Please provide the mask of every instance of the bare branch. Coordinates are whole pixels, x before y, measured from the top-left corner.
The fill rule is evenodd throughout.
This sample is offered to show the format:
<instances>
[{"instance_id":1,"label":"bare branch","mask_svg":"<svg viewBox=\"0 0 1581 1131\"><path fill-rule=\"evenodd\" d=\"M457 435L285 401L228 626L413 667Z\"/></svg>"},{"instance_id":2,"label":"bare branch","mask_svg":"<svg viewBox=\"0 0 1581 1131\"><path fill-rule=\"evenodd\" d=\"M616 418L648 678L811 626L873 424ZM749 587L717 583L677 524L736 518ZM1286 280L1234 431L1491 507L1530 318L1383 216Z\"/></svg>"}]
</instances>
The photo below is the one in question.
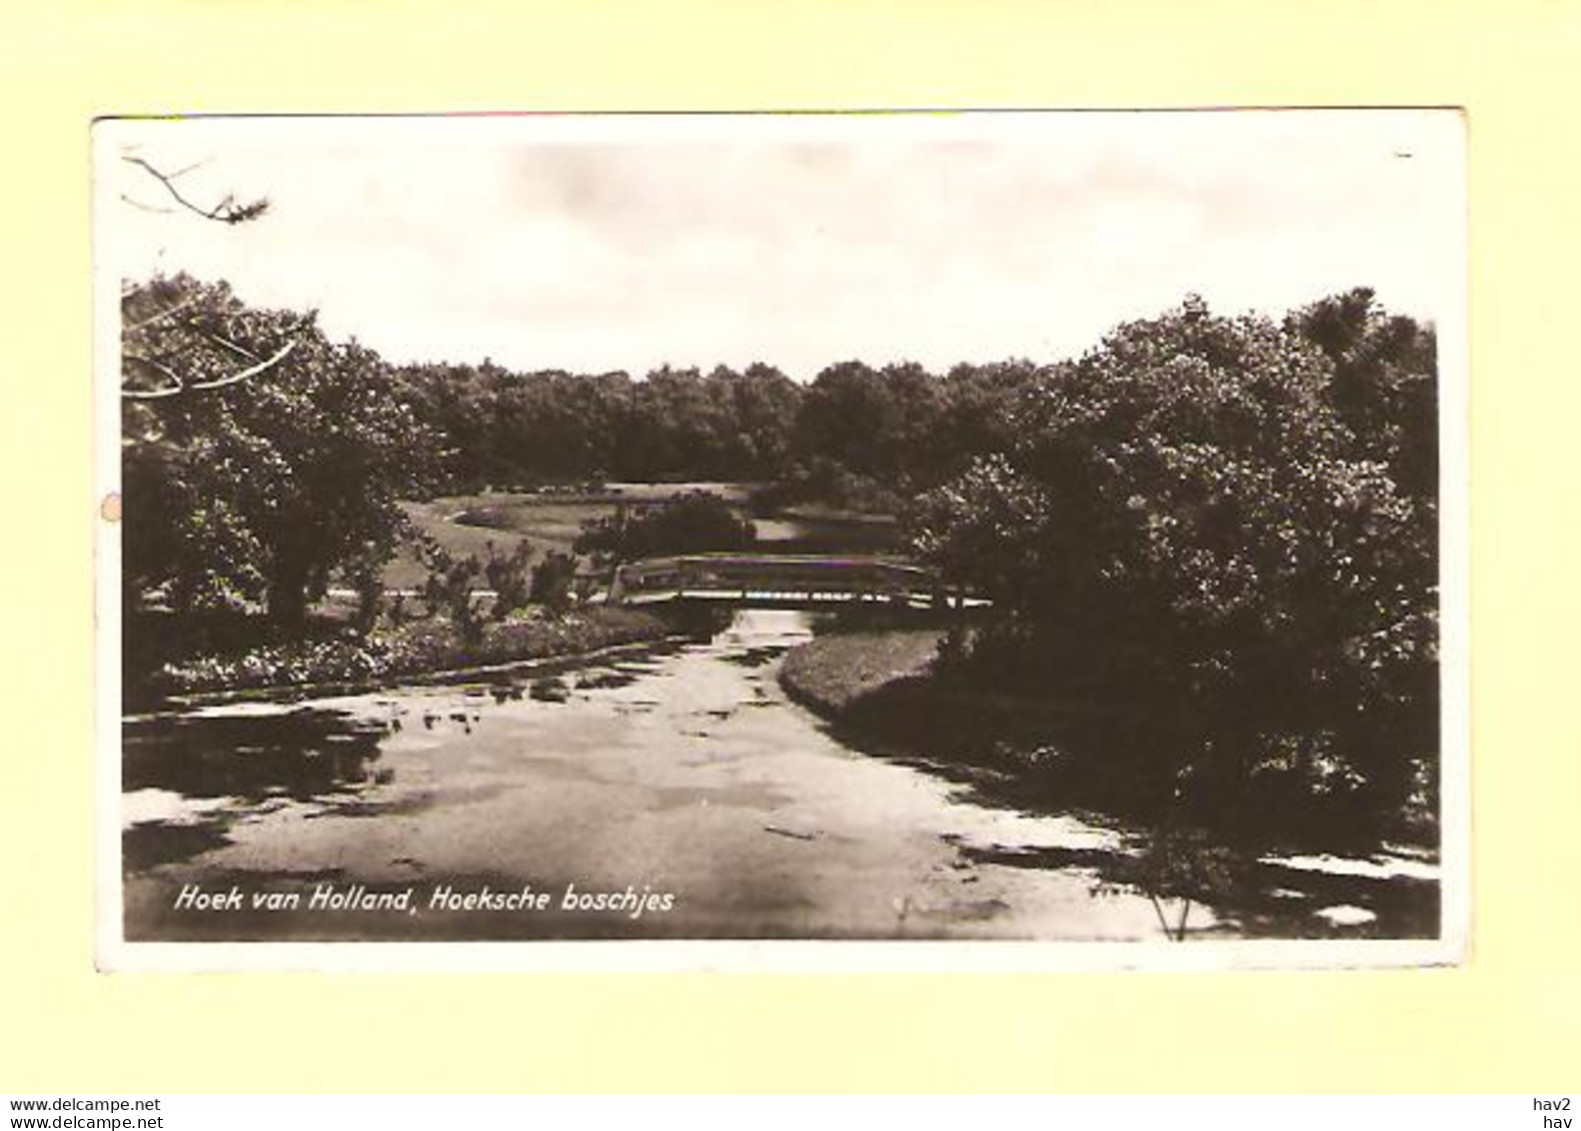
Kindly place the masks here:
<instances>
[{"instance_id":1,"label":"bare branch","mask_svg":"<svg viewBox=\"0 0 1581 1131\"><path fill-rule=\"evenodd\" d=\"M121 391L122 396L129 399L147 400L158 399L176 395L184 391L186 387L180 376L168 367L157 361L140 355L126 354L123 361L145 365L159 372L173 382L171 386L154 390L131 390L123 387Z\"/></svg>"},{"instance_id":2,"label":"bare branch","mask_svg":"<svg viewBox=\"0 0 1581 1131\"><path fill-rule=\"evenodd\" d=\"M1157 898L1152 891L1148 891L1148 895L1160 923L1167 937L1173 937L1171 929L1162 907Z\"/></svg>"},{"instance_id":3,"label":"bare branch","mask_svg":"<svg viewBox=\"0 0 1581 1131\"><path fill-rule=\"evenodd\" d=\"M209 382L195 383L189 387L195 390L204 390L220 388L246 380L275 366L289 354L297 343L294 339L271 357L249 368L228 377Z\"/></svg>"},{"instance_id":4,"label":"bare branch","mask_svg":"<svg viewBox=\"0 0 1581 1131\"><path fill-rule=\"evenodd\" d=\"M204 331L203 336L210 341L234 353L247 361L256 363L261 360L258 356L235 342L218 334Z\"/></svg>"},{"instance_id":5,"label":"bare branch","mask_svg":"<svg viewBox=\"0 0 1581 1131\"><path fill-rule=\"evenodd\" d=\"M173 176L164 173L142 158L122 153L122 160L141 168L161 183L174 200L183 207L206 219L229 224L236 224L255 219L266 211L269 205L266 197L244 204L237 203L233 195L229 194L212 208L206 209L183 196L173 183ZM190 166L175 176L190 170Z\"/></svg>"},{"instance_id":6,"label":"bare branch","mask_svg":"<svg viewBox=\"0 0 1581 1131\"><path fill-rule=\"evenodd\" d=\"M177 209L156 206L147 204L122 193L119 198L124 202L143 211L160 214L174 214Z\"/></svg>"},{"instance_id":7,"label":"bare branch","mask_svg":"<svg viewBox=\"0 0 1581 1131\"><path fill-rule=\"evenodd\" d=\"M192 171L209 163L211 158L204 158L204 159L194 162L172 173L167 174L168 179L172 181Z\"/></svg>"}]
</instances>

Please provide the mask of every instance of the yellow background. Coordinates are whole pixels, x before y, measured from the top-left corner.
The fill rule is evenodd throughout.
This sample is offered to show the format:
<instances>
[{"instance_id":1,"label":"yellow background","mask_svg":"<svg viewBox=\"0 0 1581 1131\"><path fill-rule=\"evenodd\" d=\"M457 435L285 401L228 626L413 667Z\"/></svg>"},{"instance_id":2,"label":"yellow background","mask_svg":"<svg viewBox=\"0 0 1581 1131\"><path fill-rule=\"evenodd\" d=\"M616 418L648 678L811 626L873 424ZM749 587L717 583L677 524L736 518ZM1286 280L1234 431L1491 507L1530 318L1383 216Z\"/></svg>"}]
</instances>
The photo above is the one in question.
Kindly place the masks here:
<instances>
[{"instance_id":1,"label":"yellow background","mask_svg":"<svg viewBox=\"0 0 1581 1131\"><path fill-rule=\"evenodd\" d=\"M1581 711L1575 710L1578 628L1576 269L1581 260L1577 101L1581 6L1575 3L1212 2L637 4L247 2L83 2L0 6L3 137L0 298L0 491L4 730L0 730L0 1092L815 1089L1240 1090L1575 1090L1581 1061ZM98 975L93 970L92 540L88 120L100 113L1043 106L1207 106L1464 104L1470 123L1475 932L1463 969L1374 973L850 976L802 975Z\"/></svg>"}]
</instances>

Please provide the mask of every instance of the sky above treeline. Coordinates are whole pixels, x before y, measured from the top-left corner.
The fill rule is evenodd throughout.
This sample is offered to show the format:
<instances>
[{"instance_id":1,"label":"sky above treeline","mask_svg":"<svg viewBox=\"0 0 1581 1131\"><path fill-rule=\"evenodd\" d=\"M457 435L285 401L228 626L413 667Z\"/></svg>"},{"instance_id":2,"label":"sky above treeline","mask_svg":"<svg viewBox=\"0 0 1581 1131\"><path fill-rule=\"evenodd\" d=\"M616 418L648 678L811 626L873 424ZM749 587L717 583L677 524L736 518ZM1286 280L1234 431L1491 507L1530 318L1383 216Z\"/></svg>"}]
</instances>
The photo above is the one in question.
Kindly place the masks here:
<instances>
[{"instance_id":1,"label":"sky above treeline","mask_svg":"<svg viewBox=\"0 0 1581 1131\"><path fill-rule=\"evenodd\" d=\"M113 281L179 271L225 281L254 305L316 310L331 337L355 337L394 362L449 361L580 372L769 363L804 381L840 360L914 361L939 372L960 361L1052 360L1081 354L1121 321L1156 314L1196 291L1221 313L1281 312L1332 292L1371 285L1386 308L1436 322L1457 315L1465 273L1463 132L1453 112L1243 111L1237 112L885 115L199 119L101 123L96 129L96 270ZM133 154L171 175L182 196L207 207L228 193L271 200L264 218L234 227L208 222L178 207L164 186L123 156Z\"/></svg>"}]
</instances>

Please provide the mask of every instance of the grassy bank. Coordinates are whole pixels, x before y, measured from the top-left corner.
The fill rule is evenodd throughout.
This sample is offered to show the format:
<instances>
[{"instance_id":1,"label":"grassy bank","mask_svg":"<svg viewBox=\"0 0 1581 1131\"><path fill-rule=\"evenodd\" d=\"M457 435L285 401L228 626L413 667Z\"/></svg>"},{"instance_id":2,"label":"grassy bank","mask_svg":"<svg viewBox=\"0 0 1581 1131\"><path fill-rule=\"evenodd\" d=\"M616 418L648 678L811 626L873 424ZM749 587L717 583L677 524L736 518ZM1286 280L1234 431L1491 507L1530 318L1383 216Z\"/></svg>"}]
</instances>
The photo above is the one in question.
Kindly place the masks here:
<instances>
[{"instance_id":1,"label":"grassy bank","mask_svg":"<svg viewBox=\"0 0 1581 1131\"><path fill-rule=\"evenodd\" d=\"M599 607L560 614L534 609L485 626L480 640L466 641L452 623L436 617L394 626L382 625L362 637L345 628L322 627L299 639L259 641L243 645L201 647L143 672L128 669L125 696L129 703L149 703L173 697L257 689L371 685L425 674L579 655L616 646L656 641L674 634L678 628L665 618L637 610Z\"/></svg>"},{"instance_id":2,"label":"grassy bank","mask_svg":"<svg viewBox=\"0 0 1581 1131\"><path fill-rule=\"evenodd\" d=\"M789 696L841 727L946 766L990 768L1014 781L1017 792L1039 791L1064 755L1049 736L1072 733L1095 722L1092 704L1006 695L984 687L965 684L956 676L938 669L937 658L946 629L938 626L892 626L830 633L790 652L781 668L780 679Z\"/></svg>"},{"instance_id":3,"label":"grassy bank","mask_svg":"<svg viewBox=\"0 0 1581 1131\"><path fill-rule=\"evenodd\" d=\"M961 680L958 673L939 670L936 660L944 629L917 627L841 632L823 636L790 652L781 669L780 680L789 695L855 738L876 742L880 748L922 758L944 772L983 783L1001 800L1028 805L1074 801L1081 808L1115 812L1148 807L1159 790L1127 774L1121 758L1097 763L1071 755L1092 734L1106 728L1093 704L1009 695Z\"/></svg>"}]
</instances>

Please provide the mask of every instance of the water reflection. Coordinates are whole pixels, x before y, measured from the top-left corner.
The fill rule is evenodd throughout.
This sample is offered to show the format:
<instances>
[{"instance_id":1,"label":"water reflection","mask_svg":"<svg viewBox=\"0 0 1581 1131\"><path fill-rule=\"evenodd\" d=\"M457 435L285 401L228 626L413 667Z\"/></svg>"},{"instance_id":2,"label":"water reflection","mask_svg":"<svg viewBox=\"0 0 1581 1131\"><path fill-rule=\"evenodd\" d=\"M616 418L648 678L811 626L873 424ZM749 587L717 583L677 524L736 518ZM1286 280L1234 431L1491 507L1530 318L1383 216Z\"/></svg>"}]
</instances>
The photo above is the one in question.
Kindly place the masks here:
<instances>
[{"instance_id":1,"label":"water reflection","mask_svg":"<svg viewBox=\"0 0 1581 1131\"><path fill-rule=\"evenodd\" d=\"M130 875L211 852L232 843L231 830L236 821L264 815L292 802L330 801L339 813L379 812L361 800L368 790L393 784L394 769L379 765L382 739L401 725L393 711L383 722L356 719L343 712L305 708L292 711L211 713L145 718L123 725L123 788L128 822L123 835L123 871Z\"/></svg>"},{"instance_id":2,"label":"water reflection","mask_svg":"<svg viewBox=\"0 0 1581 1131\"><path fill-rule=\"evenodd\" d=\"M819 518L780 515L769 518L754 518L758 547L765 552L810 554L827 553L881 553L897 551L901 542L896 526L889 522Z\"/></svg>"},{"instance_id":3,"label":"water reflection","mask_svg":"<svg viewBox=\"0 0 1581 1131\"><path fill-rule=\"evenodd\" d=\"M712 640L640 659L623 659L550 674L523 669L470 685L412 687L318 702L310 707L233 707L130 720L124 725L125 871L152 911L128 921L129 937L179 937L202 928L170 917L166 897L172 884L223 877L282 884L328 872L355 882L402 883L416 876L497 877L501 883L662 879L684 890L690 919L644 921L641 929L698 937L1145 937L1156 931L1152 909L1138 893L1101 900L1094 891L1126 874L1144 840L1131 831L1027 790L1024 777L951 759L949 752L883 749L789 703L777 681L778 660L813 631L805 613L745 613ZM1192 916L1194 934L1418 936L1436 931L1438 889L1430 867L1416 880L1311 860L1244 860L1235 892ZM475 924L417 920L359 926L370 937L517 937L545 927L514 919ZM278 918L245 926L244 937L311 937L334 926L321 918L290 923ZM578 925L584 938L625 929L602 922Z\"/></svg>"},{"instance_id":4,"label":"water reflection","mask_svg":"<svg viewBox=\"0 0 1581 1131\"><path fill-rule=\"evenodd\" d=\"M125 829L122 837L123 873L130 874L146 871L159 865L181 861L220 847L230 842L223 823L187 825L162 821L134 823Z\"/></svg>"},{"instance_id":5,"label":"water reflection","mask_svg":"<svg viewBox=\"0 0 1581 1131\"><path fill-rule=\"evenodd\" d=\"M1429 937L1436 934L1440 911L1439 884L1434 880L1396 877L1388 880L1283 867L1263 861L1242 859L1234 864L1234 885L1210 898L1215 921L1188 933L1199 936L1276 937L1337 935L1386 938ZM1034 870L1084 871L1092 875L1094 892L1123 883L1134 874L1134 858L1125 849L993 844L989 846L960 846L964 860Z\"/></svg>"},{"instance_id":6,"label":"water reflection","mask_svg":"<svg viewBox=\"0 0 1581 1131\"><path fill-rule=\"evenodd\" d=\"M253 800L281 794L299 800L360 787L376 780L373 765L380 757L380 743L393 728L391 724L359 720L339 711L303 709L274 715L160 717L123 728L123 787L127 792L151 788L171 791L187 797L232 797Z\"/></svg>"},{"instance_id":7,"label":"water reflection","mask_svg":"<svg viewBox=\"0 0 1581 1131\"><path fill-rule=\"evenodd\" d=\"M532 699L542 702L555 703L563 703L569 699L570 691L564 680L559 675L535 681L531 684L530 693Z\"/></svg>"}]
</instances>

